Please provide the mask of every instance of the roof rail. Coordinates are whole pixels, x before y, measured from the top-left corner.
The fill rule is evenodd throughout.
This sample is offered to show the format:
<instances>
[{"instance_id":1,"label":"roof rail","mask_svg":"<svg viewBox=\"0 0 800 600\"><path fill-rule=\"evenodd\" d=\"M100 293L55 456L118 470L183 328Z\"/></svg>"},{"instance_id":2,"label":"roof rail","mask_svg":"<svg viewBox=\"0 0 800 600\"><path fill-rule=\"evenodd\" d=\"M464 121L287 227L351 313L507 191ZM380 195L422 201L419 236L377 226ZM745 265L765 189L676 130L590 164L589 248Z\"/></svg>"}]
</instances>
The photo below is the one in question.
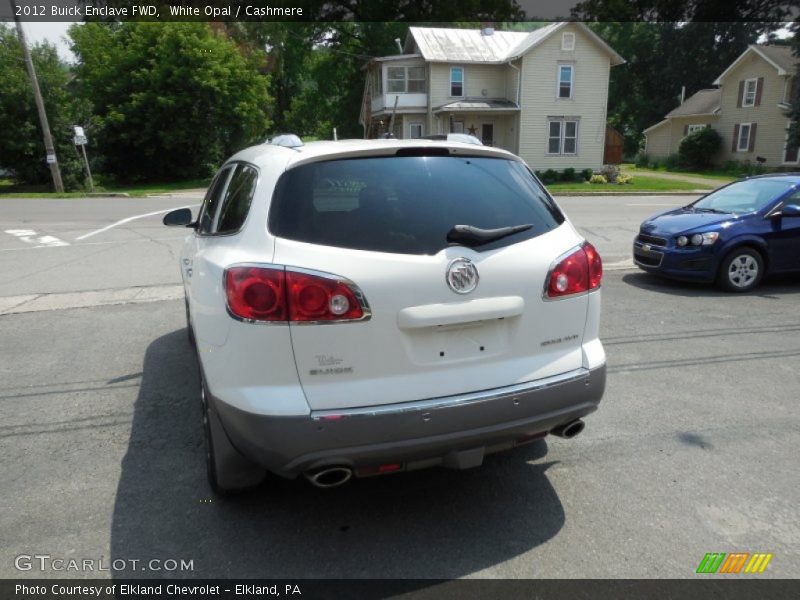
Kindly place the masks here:
<instances>
[{"instance_id":1,"label":"roof rail","mask_svg":"<svg viewBox=\"0 0 800 600\"><path fill-rule=\"evenodd\" d=\"M275 145L290 148L298 148L304 146L304 144L298 136L294 134L280 134L266 141L271 145Z\"/></svg>"}]
</instances>

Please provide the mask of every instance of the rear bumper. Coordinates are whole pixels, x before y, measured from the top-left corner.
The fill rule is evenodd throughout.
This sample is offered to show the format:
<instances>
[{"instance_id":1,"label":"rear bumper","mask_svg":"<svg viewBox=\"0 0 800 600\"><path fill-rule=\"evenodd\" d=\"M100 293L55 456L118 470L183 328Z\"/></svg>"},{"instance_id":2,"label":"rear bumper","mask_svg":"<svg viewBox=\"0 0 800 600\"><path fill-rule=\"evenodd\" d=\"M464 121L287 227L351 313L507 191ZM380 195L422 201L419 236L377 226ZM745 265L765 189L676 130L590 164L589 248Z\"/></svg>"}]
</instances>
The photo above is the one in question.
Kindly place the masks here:
<instances>
[{"instance_id":1,"label":"rear bumper","mask_svg":"<svg viewBox=\"0 0 800 600\"><path fill-rule=\"evenodd\" d=\"M293 477L309 469L325 465L347 465L355 468L387 463L402 463L407 470L439 465L461 468L479 464L484 454L513 447L521 439L538 434L544 435L555 427L595 411L605 389L606 368L604 364L593 370L581 369L535 382L462 395L423 401L336 411L316 411L307 416L270 416L248 413L211 397L211 406L218 414L225 430L234 446L249 459L282 476Z\"/></svg>"}]
</instances>

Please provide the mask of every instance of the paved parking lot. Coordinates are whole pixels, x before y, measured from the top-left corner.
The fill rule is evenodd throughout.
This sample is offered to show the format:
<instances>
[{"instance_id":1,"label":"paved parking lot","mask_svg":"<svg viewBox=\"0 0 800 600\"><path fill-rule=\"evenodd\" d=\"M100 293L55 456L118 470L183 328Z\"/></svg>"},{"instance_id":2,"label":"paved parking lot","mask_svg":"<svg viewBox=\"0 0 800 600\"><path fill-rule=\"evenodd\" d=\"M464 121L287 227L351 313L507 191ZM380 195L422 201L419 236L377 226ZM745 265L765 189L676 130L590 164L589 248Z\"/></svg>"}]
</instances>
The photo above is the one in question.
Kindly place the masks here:
<instances>
[{"instance_id":1,"label":"paved parking lot","mask_svg":"<svg viewBox=\"0 0 800 600\"><path fill-rule=\"evenodd\" d=\"M615 268L604 277L602 330L609 363L608 387L599 411L588 418L585 433L573 440L552 439L487 459L482 468L461 472L434 470L360 481L327 492L301 482L271 482L242 499L213 500L205 481L199 406L196 396L197 366L185 336L182 301L176 297L178 232L160 226L160 214L136 218L79 240L83 236L130 217L197 203L198 197L0 202L0 481L0 577L19 577L13 558L21 554L125 562L120 574L133 576L236 577L691 577L706 552L767 552L775 554L763 577L795 577L800 563L800 470L796 467L800 433L797 399L800 395L799 278L771 280L750 295L730 296L710 288L661 281L626 267L630 242L640 220L656 210L689 202L687 197L559 198L573 220ZM130 560L192 560L193 571L145 572ZM81 576L85 574L33 570L35 576Z\"/></svg>"}]
</instances>

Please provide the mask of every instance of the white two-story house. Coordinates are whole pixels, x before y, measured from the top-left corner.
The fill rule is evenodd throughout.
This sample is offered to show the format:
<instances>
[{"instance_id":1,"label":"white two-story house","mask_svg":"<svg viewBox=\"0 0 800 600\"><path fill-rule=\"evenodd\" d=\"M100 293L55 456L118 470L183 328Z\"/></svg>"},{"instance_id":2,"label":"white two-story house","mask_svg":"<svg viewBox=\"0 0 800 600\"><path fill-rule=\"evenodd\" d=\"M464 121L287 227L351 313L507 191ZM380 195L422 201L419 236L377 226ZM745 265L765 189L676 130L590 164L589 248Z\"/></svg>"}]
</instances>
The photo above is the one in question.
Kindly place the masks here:
<instances>
[{"instance_id":1,"label":"white two-story house","mask_svg":"<svg viewBox=\"0 0 800 600\"><path fill-rule=\"evenodd\" d=\"M603 164L610 68L625 62L614 50L582 23L561 22L549 25L529 33L502 31L487 27L479 30L411 27L401 54L374 58L368 64L360 120L366 138L379 137L390 130L397 138L412 138L454 132L470 133L487 144L504 148L519 155L536 170L597 169Z\"/></svg>"}]
</instances>

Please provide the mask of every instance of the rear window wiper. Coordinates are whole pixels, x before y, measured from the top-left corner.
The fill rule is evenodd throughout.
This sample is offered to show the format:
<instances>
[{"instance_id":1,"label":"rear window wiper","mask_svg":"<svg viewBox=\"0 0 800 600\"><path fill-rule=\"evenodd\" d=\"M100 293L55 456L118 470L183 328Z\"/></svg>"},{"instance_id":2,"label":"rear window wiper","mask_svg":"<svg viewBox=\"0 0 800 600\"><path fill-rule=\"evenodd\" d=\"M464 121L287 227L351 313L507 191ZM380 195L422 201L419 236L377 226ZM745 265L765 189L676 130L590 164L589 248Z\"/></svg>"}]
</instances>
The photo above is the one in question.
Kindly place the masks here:
<instances>
[{"instance_id":1,"label":"rear window wiper","mask_svg":"<svg viewBox=\"0 0 800 600\"><path fill-rule=\"evenodd\" d=\"M475 247L518 233L531 229L534 224L523 224L493 229L483 229L468 225L455 225L447 234L447 241L450 243L460 244L469 247Z\"/></svg>"}]
</instances>

